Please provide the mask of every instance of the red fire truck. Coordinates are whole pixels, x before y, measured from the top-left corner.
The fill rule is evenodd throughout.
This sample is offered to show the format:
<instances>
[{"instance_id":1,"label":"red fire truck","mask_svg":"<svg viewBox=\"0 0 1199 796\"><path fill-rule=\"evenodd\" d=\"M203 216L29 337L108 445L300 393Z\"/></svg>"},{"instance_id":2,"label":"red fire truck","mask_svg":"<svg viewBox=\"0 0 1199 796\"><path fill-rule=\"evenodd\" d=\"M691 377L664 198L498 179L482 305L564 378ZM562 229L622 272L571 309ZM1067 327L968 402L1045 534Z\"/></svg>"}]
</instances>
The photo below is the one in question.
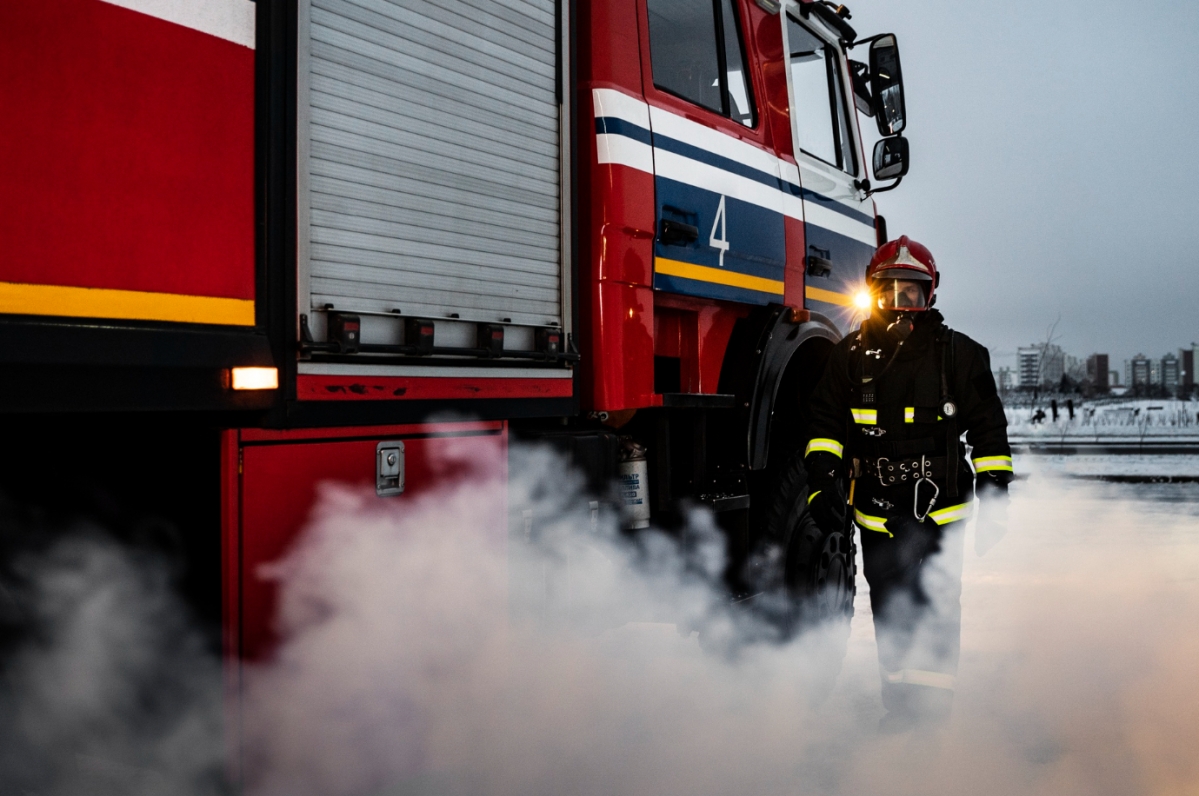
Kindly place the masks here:
<instances>
[{"instance_id":1,"label":"red fire truck","mask_svg":"<svg viewBox=\"0 0 1199 796\"><path fill-rule=\"evenodd\" d=\"M846 7L810 0L8 0L0 4L0 243L0 404L5 452L1 488L38 523L86 516L131 539L164 546L183 563L182 588L232 656L261 657L269 646L274 593L257 566L280 556L302 527L322 480L366 485L398 506L454 475L431 464L448 443L494 457L517 438L547 441L568 453L601 493L619 475L629 526L677 527L687 505L710 505L728 535L732 592L749 553L782 517L795 587L852 595L852 537L807 538L798 532L803 484L778 479L804 437L804 402L832 345L855 321L854 293L885 228L870 196L907 173L902 82L895 36L857 37ZM857 112L873 118L880 132L869 177Z\"/></svg>"}]
</instances>

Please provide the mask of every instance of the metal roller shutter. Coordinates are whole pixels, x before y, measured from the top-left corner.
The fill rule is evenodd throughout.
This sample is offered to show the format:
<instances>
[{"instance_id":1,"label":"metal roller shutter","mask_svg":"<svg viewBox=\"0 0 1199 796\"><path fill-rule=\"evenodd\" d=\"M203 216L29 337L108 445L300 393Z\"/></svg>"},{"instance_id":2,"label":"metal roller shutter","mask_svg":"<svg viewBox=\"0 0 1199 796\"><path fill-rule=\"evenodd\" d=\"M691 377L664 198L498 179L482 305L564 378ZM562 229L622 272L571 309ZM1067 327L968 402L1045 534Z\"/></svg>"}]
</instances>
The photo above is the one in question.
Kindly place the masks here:
<instances>
[{"instance_id":1,"label":"metal roller shutter","mask_svg":"<svg viewBox=\"0 0 1199 796\"><path fill-rule=\"evenodd\" d=\"M400 309L403 315L544 326L562 323L561 129L559 120L555 0L463 0L451 4L421 0L312 0L301 5L300 54L300 227L301 283L316 311L332 304L338 310L384 313Z\"/></svg>"}]
</instances>

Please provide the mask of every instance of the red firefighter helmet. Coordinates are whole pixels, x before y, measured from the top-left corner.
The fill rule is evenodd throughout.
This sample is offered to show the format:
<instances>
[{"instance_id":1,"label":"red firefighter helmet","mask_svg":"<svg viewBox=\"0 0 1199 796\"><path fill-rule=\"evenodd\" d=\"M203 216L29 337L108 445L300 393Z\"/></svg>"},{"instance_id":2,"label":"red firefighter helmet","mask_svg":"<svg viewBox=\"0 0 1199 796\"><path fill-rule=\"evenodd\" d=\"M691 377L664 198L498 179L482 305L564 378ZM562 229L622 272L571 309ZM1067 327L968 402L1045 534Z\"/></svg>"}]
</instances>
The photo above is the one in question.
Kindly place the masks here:
<instances>
[{"instance_id":1,"label":"red firefighter helmet","mask_svg":"<svg viewBox=\"0 0 1199 796\"><path fill-rule=\"evenodd\" d=\"M939 276L932 253L923 245L910 239L905 235L880 247L874 255L866 271L867 287L871 294L873 307L881 310L922 311L932 307Z\"/></svg>"}]
</instances>

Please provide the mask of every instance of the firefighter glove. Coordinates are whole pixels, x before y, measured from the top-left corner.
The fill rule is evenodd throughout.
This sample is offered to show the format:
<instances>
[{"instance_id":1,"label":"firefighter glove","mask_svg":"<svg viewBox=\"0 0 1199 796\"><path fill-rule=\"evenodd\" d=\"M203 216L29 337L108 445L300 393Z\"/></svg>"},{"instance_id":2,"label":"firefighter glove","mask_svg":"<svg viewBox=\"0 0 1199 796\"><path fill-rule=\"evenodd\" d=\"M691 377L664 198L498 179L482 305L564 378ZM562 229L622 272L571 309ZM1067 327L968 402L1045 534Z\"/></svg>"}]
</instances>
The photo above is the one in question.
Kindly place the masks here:
<instances>
[{"instance_id":1,"label":"firefighter glove","mask_svg":"<svg viewBox=\"0 0 1199 796\"><path fill-rule=\"evenodd\" d=\"M826 532L843 528L846 520L846 502L840 487L839 475L841 467L840 459L826 452L815 452L807 457L805 464L807 470L809 491L807 499L809 513L820 528Z\"/></svg>"},{"instance_id":2,"label":"firefighter glove","mask_svg":"<svg viewBox=\"0 0 1199 796\"><path fill-rule=\"evenodd\" d=\"M979 513L975 531L975 549L978 556L983 556L1000 541L1007 532L1008 488L1011 473L1002 472L998 473L983 473L978 476L977 491L979 499Z\"/></svg>"},{"instance_id":3,"label":"firefighter glove","mask_svg":"<svg viewBox=\"0 0 1199 796\"><path fill-rule=\"evenodd\" d=\"M827 533L845 528L847 508L846 502L838 486L833 488L809 493L808 502L808 510L813 519L821 530Z\"/></svg>"}]
</instances>

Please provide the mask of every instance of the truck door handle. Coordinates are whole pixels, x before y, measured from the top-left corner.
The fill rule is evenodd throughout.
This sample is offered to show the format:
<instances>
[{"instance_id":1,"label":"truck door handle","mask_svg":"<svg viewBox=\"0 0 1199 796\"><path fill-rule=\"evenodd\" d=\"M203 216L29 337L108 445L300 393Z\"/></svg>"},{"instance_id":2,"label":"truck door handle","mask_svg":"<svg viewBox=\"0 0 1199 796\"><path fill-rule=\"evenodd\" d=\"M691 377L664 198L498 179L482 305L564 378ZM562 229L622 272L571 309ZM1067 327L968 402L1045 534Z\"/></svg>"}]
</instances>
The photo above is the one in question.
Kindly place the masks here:
<instances>
[{"instance_id":1,"label":"truck door handle","mask_svg":"<svg viewBox=\"0 0 1199 796\"><path fill-rule=\"evenodd\" d=\"M813 277L828 277L831 273L833 264L831 260L817 255L808 255L807 274Z\"/></svg>"},{"instance_id":2,"label":"truck door handle","mask_svg":"<svg viewBox=\"0 0 1199 796\"><path fill-rule=\"evenodd\" d=\"M700 230L695 226L668 219L661 219L660 239L664 245L685 245L695 242L698 238Z\"/></svg>"}]
</instances>

